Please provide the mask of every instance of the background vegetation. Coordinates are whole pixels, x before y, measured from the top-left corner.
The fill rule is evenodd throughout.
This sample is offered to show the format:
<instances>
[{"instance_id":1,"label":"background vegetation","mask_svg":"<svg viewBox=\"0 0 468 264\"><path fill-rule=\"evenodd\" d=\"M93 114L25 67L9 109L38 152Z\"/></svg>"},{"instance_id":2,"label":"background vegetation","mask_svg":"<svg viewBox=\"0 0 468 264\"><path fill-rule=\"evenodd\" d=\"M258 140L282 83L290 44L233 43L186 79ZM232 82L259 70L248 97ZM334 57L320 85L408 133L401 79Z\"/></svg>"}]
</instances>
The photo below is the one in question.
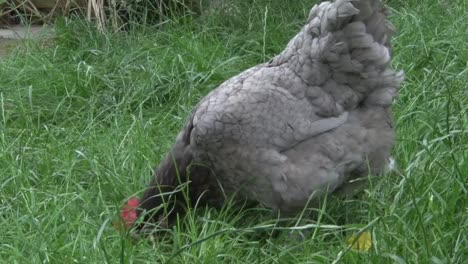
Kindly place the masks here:
<instances>
[{"instance_id":1,"label":"background vegetation","mask_svg":"<svg viewBox=\"0 0 468 264\"><path fill-rule=\"evenodd\" d=\"M290 239L290 229L273 233L271 214L265 209L236 210L228 206L222 210L195 208L168 235L155 241L150 239L132 240L124 233L117 232L112 224L126 199L142 190L151 175L151 170L167 151L186 116L201 97L228 78L251 66L267 60L282 49L303 23L314 1L308 0L287 1L237 0L196 15L181 15L158 24L134 23L125 31L108 30L103 33L93 24L80 19L62 19L56 23L56 36L52 43L38 40L24 42L7 58L0 61L0 260L5 263L117 263L329 263L340 260L347 263L462 263L468 259L468 141L467 130L468 88L468 16L466 0L387 1L393 10L392 20L400 33L394 40L394 68L405 69L407 77L395 106L398 141L394 153L400 172L372 181L369 188L354 200L329 199L314 217L296 221L298 227L311 227L303 240ZM350 250L346 241L350 234L365 230L371 231L373 246L368 252L361 253Z\"/></svg>"}]
</instances>

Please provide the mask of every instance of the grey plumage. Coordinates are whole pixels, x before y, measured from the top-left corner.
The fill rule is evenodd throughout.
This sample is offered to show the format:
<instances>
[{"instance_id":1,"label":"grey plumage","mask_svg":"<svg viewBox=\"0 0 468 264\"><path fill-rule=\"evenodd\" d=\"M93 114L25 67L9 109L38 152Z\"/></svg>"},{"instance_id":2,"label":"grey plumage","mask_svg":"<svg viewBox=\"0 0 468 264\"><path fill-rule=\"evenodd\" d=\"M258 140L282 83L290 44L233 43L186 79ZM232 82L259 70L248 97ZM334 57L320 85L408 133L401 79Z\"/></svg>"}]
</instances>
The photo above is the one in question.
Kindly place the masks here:
<instances>
[{"instance_id":1,"label":"grey plumage","mask_svg":"<svg viewBox=\"0 0 468 264\"><path fill-rule=\"evenodd\" d=\"M195 201L203 191L208 191L210 199L222 199L221 191L228 195L235 194L239 197L258 201L280 212L294 213L303 208L310 197L315 198L344 187L351 177L364 176L370 173L377 175L385 169L394 140L391 112L391 105L403 79L403 73L392 70L389 65L391 58L390 38L395 32L393 26L386 19L387 12L380 0L337 0L333 2L324 2L313 7L306 24L281 53L269 61L247 70L223 83L200 101L177 138L173 148L156 172L150 188L143 196L141 209L149 210L163 202L160 188L164 185L170 190L190 178L191 196ZM202 164L207 167L199 167L187 175L188 164Z\"/></svg>"}]
</instances>

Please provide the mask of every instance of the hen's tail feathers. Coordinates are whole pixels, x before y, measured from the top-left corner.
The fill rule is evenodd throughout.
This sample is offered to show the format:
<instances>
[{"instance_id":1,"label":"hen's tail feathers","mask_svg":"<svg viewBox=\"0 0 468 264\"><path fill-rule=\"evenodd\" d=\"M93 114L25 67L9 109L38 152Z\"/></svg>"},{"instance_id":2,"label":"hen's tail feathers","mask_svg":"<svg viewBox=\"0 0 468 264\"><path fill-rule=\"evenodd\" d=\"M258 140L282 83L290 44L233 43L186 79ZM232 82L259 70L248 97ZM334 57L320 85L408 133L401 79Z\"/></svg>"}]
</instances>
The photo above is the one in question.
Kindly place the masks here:
<instances>
[{"instance_id":1,"label":"hen's tail feathers","mask_svg":"<svg viewBox=\"0 0 468 264\"><path fill-rule=\"evenodd\" d=\"M140 200L139 214L144 213L143 223L145 224L149 222L156 223L162 226L166 225L171 222L177 214L183 212L187 203L196 203L199 198L207 189L205 184L207 176L210 172L206 167L198 166L192 166L193 157L189 142L190 132L192 127L187 127L184 131L179 134L171 150L161 162L157 169L146 190Z\"/></svg>"},{"instance_id":2,"label":"hen's tail feathers","mask_svg":"<svg viewBox=\"0 0 468 264\"><path fill-rule=\"evenodd\" d=\"M388 11L380 0L337 0L333 2L324 2L315 6L311 9L307 23L282 53L272 60L271 64L277 64L288 63L295 73L311 86L323 86L331 95L349 94L352 102L357 103L364 100L368 103L374 103L386 106L390 104L404 78L403 72L396 72L389 67L391 59L391 49L390 38L396 33L394 27L387 19ZM376 90L386 88L385 92L381 91L373 94Z\"/></svg>"}]
</instances>

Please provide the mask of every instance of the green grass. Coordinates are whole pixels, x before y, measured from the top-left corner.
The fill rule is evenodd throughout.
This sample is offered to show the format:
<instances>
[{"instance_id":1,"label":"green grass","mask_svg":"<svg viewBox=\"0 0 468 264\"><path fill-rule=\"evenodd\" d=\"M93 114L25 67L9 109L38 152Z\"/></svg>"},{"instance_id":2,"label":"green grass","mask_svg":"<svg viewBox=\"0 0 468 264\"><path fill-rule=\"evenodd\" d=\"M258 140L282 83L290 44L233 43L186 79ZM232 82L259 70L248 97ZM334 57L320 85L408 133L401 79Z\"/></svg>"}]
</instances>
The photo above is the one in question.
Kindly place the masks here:
<instances>
[{"instance_id":1,"label":"green grass","mask_svg":"<svg viewBox=\"0 0 468 264\"><path fill-rule=\"evenodd\" d=\"M164 24L161 28L137 27L131 33L100 34L90 25L78 20L59 22L56 27L57 37L52 45L43 45L38 41L25 42L7 59L0 61L0 258L3 263L146 263L247 263L329 263L341 259L342 263L464 263L468 257L468 138L467 134L468 87L468 6L464 0L444 1L386 1L394 10L392 20L400 33L394 41L394 67L405 70L407 77L395 106L398 142L393 152L401 172L374 181L358 199L345 201L332 197L315 216L297 222L298 227L310 224L311 232L302 240L287 239L290 230L273 232L271 213L261 208L238 210L228 206L220 210L196 208L166 236L156 241L145 239L134 241L115 230L112 224L125 200L143 189L151 174L151 170L168 150L185 117L201 97L228 78L251 66L264 61L280 51L303 23L314 1L302 0L294 2L258 0L240 4L235 8L208 16L182 19ZM349 235L364 229L373 232L373 248L367 253L358 253L347 249L346 239Z\"/></svg>"}]
</instances>

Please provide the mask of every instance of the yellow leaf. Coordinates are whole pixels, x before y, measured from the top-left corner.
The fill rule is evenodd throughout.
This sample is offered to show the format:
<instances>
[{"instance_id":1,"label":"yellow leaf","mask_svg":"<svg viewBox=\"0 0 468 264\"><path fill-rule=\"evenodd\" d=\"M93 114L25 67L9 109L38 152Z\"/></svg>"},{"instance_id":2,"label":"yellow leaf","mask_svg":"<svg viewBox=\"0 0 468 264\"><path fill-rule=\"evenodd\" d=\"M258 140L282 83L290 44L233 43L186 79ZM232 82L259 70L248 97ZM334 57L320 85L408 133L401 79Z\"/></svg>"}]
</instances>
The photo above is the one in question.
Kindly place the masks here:
<instances>
[{"instance_id":1,"label":"yellow leaf","mask_svg":"<svg viewBox=\"0 0 468 264\"><path fill-rule=\"evenodd\" d=\"M359 252L368 252L372 245L372 240L370 231L365 231L359 235L355 234L348 238L347 242L350 247L354 250L358 251Z\"/></svg>"}]
</instances>

